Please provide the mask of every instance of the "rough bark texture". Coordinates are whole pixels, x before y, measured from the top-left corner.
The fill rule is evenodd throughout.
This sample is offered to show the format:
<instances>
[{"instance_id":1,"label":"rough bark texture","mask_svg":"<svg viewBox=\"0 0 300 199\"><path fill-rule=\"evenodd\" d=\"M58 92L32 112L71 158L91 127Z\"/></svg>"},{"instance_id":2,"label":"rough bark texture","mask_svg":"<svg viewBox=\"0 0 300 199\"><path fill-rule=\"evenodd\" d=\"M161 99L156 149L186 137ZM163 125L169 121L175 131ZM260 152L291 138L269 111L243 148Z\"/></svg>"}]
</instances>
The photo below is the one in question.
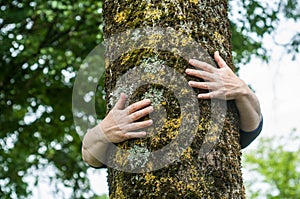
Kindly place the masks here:
<instances>
[{"instance_id":1,"label":"rough bark texture","mask_svg":"<svg viewBox=\"0 0 300 199\"><path fill-rule=\"evenodd\" d=\"M160 85L150 84L141 87L129 98L131 103L146 97L150 97L155 107L156 114L164 113L154 126L163 127L158 130L154 127L148 129L150 136L144 139L137 139L118 144L118 148L131 151L143 149L150 151L158 150L176 138L183 117L188 117L192 120L199 120L199 126L191 145L185 149L179 160L165 167L155 171L136 173L126 172L111 168L108 169L108 177L110 199L133 198L233 198L245 198L241 171L239 135L239 123L237 110L233 101L227 103L227 114L219 116L226 117L223 129L217 139L217 143L212 150L204 156L199 156L199 150L204 143L204 138L209 131L220 126L211 123L211 100L199 100L200 118L195 118L193 113L185 115L181 114L176 94ZM211 58L202 57L202 60L212 63L211 59L214 51L218 50L229 65L233 68L231 52L231 37L227 12L227 0L191 0L187 1L177 0L144 1L138 0L104 0L105 39L130 29L149 27L170 27L185 34L196 41L210 54ZM111 94L117 85L118 78L135 67L144 64L152 64L152 68L166 65L173 68L188 80L193 79L184 74L185 69L190 67L187 61L176 54L176 47L172 47L173 51L154 50L150 48L137 49L132 46L132 51L124 53L115 59L110 56L113 48L107 47L106 77L107 106L109 111L119 92ZM128 163L130 157L119 154L118 150L108 151L108 162L120 165ZM192 57L200 59L194 49L186 49ZM155 78L158 79L168 75L159 69ZM153 163L146 163L143 167L151 169ZM111 41L119 44L118 48L122 48L122 41ZM130 88L123 88L122 92L130 92ZM158 41L160 37L148 38ZM184 41L179 41L178 45L184 45ZM129 85L134 83L127 79ZM206 91L194 90L197 93ZM121 38L124 40L133 38ZM220 111L216 107L214 111ZM185 129L189 130L188 124Z\"/></svg>"}]
</instances>

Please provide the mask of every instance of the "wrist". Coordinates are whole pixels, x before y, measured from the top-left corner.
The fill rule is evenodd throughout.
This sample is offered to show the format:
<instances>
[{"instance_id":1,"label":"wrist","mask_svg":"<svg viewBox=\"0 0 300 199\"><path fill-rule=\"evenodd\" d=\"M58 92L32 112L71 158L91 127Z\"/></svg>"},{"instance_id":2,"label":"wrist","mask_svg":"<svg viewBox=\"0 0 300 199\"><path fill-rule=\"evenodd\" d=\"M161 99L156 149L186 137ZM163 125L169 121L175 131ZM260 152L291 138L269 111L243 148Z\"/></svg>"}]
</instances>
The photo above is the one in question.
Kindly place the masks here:
<instances>
[{"instance_id":1,"label":"wrist","mask_svg":"<svg viewBox=\"0 0 300 199\"><path fill-rule=\"evenodd\" d=\"M247 102L247 100L251 95L253 93L251 89L248 86L243 80L241 80L240 89L239 88L235 98L236 103L238 104L242 103Z\"/></svg>"},{"instance_id":2,"label":"wrist","mask_svg":"<svg viewBox=\"0 0 300 199\"><path fill-rule=\"evenodd\" d=\"M108 143L105 134L103 132L101 125L101 123L99 123L99 124L90 129L88 129L86 134L83 139L83 144L85 148L88 148L93 147L93 146L98 144L99 143Z\"/></svg>"},{"instance_id":3,"label":"wrist","mask_svg":"<svg viewBox=\"0 0 300 199\"><path fill-rule=\"evenodd\" d=\"M103 126L103 122L100 122L96 127L97 129L98 141L106 144L110 142L106 135L105 129L107 129Z\"/></svg>"}]
</instances>

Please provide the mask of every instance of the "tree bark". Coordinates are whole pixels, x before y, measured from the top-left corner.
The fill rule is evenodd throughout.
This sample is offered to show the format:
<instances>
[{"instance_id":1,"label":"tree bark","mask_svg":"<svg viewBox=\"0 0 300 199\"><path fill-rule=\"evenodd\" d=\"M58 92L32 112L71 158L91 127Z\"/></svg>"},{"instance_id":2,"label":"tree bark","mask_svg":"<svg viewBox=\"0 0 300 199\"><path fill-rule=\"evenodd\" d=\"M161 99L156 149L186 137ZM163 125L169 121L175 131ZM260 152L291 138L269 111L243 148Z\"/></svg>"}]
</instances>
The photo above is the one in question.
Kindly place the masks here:
<instances>
[{"instance_id":1,"label":"tree bark","mask_svg":"<svg viewBox=\"0 0 300 199\"><path fill-rule=\"evenodd\" d=\"M227 0L191 0L187 1L177 0L146 1L134 0L104 0L104 37L111 41L107 43L106 76L105 84L108 110L110 110L121 91L130 96L129 104L144 98L151 98L155 111L151 117L159 118L154 121L154 126L148 129L149 137L142 139L135 139L118 144L118 148L108 151L107 157L109 190L110 198L235 198L245 198L241 169L241 148L239 142L239 124L238 113L234 101L227 101L227 113L218 115L216 121L225 121L220 125L216 125L211 121L212 114L222 112L221 102L208 100L196 100L201 114L191 113L183 114L180 100L176 99L179 94L168 87L155 83L144 84L135 90L129 86L136 83L132 71L138 66L146 66L155 76L150 78L159 82L167 76L166 69L171 67L187 80L194 79L184 74L185 68L191 68L185 56L180 56L180 53L216 65L212 60L214 52L218 50L229 66L234 69L231 52L231 36L227 11ZM195 41L206 50L210 56L198 57L204 54L181 40L171 42L165 38L158 35L148 37L148 42L156 44L160 39L165 46L153 49L150 45L140 48L133 42L126 42L138 40L142 28L151 30L158 27L164 30L170 28L180 35L182 33L189 39ZM174 141L173 153L180 153L180 157L163 167L155 170L155 165L165 160L154 159L151 163L146 159L151 157L149 153L156 151L173 142ZM202 146L211 142L206 140L209 132L220 130L220 135L209 137L213 142L212 149L201 155ZM145 170L126 170L119 169L123 165L142 168ZM191 142L186 143L176 137L192 137ZM191 133L194 121L197 121L197 128L195 133ZM120 79L126 81L126 86L121 87L118 83ZM144 158L140 156L135 157L131 154L144 154ZM183 122L185 117L190 119L190 123ZM179 132L180 126L184 126L184 132ZM130 74L125 79L121 79L126 73ZM194 89L196 93L207 91ZM124 150L130 153L124 154L119 151ZM121 34L136 29L129 34ZM109 165L119 165L113 169ZM121 51L123 47L131 50ZM116 49L122 53L115 53ZM181 51L184 45L184 52ZM177 42L177 46L172 44Z\"/></svg>"}]
</instances>

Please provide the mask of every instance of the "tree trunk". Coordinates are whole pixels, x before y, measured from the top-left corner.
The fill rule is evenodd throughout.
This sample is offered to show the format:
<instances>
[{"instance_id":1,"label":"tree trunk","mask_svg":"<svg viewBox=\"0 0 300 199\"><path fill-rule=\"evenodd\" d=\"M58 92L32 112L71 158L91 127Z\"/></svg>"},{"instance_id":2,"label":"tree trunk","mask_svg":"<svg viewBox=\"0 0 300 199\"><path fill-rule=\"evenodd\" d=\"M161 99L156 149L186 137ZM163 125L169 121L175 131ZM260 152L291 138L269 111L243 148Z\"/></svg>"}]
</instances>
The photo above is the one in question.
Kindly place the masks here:
<instances>
[{"instance_id":1,"label":"tree trunk","mask_svg":"<svg viewBox=\"0 0 300 199\"><path fill-rule=\"evenodd\" d=\"M195 58L215 65L212 57L214 52L218 50L229 66L233 69L231 50L231 36L227 14L227 0L191 0L187 1L175 0L148 1L132 0L122 0L116 1L104 0L104 34L106 41L106 80L107 106L109 111L122 91L129 96L129 104L144 98L150 98L155 110L150 116L154 121L154 125L146 130L149 134L148 138L131 140L121 143L116 147L112 144L107 157L109 190L110 198L232 198L245 198L241 171L239 135L239 122L237 110L234 101L226 101L225 109L223 100L197 100L196 94L205 91L196 89L192 90L187 85L188 80L194 79L184 74L185 68L192 68L188 63L189 58ZM162 154L155 154L158 150ZM193 107L194 102L197 106Z\"/></svg>"}]
</instances>

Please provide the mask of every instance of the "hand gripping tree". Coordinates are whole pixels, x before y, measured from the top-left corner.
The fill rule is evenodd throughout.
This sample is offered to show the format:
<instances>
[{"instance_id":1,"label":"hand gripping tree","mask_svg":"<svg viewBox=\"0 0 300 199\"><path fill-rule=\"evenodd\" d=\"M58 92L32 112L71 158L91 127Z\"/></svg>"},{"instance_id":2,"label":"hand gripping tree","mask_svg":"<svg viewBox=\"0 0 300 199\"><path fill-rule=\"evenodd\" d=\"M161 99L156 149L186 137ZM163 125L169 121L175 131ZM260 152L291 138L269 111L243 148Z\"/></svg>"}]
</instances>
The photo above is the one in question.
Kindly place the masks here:
<instances>
[{"instance_id":1,"label":"hand gripping tree","mask_svg":"<svg viewBox=\"0 0 300 199\"><path fill-rule=\"evenodd\" d=\"M116 1L104 0L104 36L106 40L106 77L105 84L107 96L107 109L111 109L122 91L129 97L128 104L144 98L150 98L155 110L150 116L154 121L153 126L147 129L148 137L141 139L133 139L116 145L112 144L107 154L108 178L110 198L235 198L245 198L240 164L239 123L237 110L233 101L217 100L197 100L196 93L207 92L203 90L192 89L187 86L187 81L193 79L185 74L185 69L191 67L188 63L189 58L196 58L216 66L212 58L213 53L218 50L229 66L233 69L231 50L231 36L227 14L227 0L164 0L158 1L122 0Z\"/></svg>"}]
</instances>

